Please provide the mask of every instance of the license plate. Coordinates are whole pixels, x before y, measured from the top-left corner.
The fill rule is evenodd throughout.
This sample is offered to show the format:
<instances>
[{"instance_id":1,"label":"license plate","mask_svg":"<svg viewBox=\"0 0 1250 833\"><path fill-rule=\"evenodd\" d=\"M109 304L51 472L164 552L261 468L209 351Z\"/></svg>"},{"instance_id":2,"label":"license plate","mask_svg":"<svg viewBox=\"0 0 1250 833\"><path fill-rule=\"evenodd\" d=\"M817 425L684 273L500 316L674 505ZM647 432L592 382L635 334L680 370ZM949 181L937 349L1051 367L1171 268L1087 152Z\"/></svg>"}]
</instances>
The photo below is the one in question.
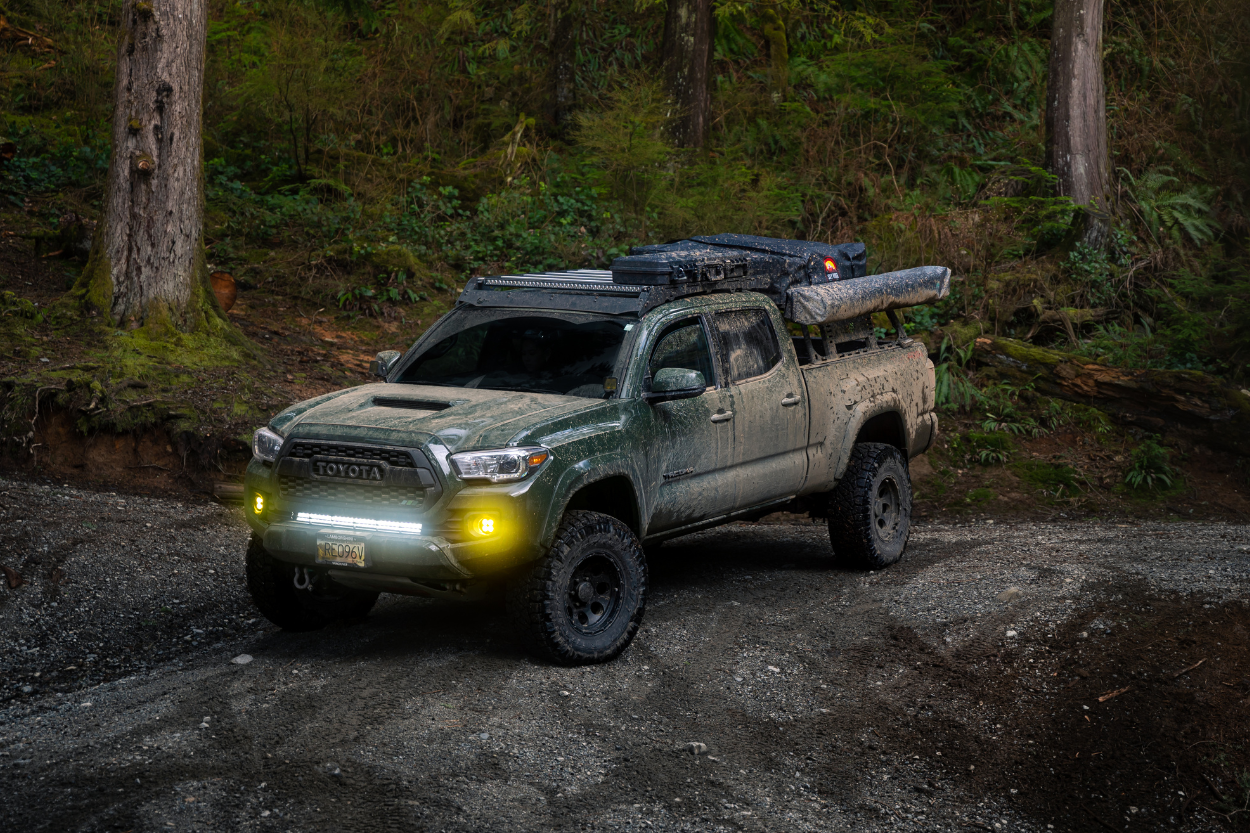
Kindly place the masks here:
<instances>
[{"instance_id":1,"label":"license plate","mask_svg":"<svg viewBox=\"0 0 1250 833\"><path fill-rule=\"evenodd\" d=\"M317 563L325 563L339 565L362 567L366 566L365 542L360 540L354 541L318 539L316 559Z\"/></svg>"}]
</instances>

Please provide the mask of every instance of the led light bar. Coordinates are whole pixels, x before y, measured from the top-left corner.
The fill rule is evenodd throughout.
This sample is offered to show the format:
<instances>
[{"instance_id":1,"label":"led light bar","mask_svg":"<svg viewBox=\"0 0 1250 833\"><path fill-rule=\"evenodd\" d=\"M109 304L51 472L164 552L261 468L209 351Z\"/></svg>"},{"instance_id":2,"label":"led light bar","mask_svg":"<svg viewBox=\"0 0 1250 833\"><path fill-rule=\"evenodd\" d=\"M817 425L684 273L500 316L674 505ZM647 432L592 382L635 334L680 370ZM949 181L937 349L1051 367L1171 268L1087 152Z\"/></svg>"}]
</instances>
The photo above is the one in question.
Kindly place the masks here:
<instances>
[{"instance_id":1,"label":"led light bar","mask_svg":"<svg viewBox=\"0 0 1250 833\"><path fill-rule=\"evenodd\" d=\"M313 513L299 512L296 516L296 522L331 527L359 530L406 533L420 536L423 524L406 522L339 516L333 516Z\"/></svg>"}]
</instances>

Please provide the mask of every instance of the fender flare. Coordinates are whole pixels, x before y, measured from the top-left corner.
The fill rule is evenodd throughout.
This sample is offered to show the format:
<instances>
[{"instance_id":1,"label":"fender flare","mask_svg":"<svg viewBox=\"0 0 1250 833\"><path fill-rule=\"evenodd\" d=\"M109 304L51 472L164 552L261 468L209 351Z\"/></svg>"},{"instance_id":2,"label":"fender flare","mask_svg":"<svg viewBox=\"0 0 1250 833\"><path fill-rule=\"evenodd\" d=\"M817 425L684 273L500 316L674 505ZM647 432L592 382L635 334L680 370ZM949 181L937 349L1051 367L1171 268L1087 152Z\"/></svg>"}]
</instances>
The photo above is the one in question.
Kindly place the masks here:
<instances>
[{"instance_id":1,"label":"fender flare","mask_svg":"<svg viewBox=\"0 0 1250 833\"><path fill-rule=\"evenodd\" d=\"M840 480L845 473L855 441L862 427L872 418L889 413L895 413L902 423L904 438L903 454L909 455L909 450L912 445L916 427L908 421L901 397L895 391L887 391L872 396L856 404L853 409L839 448L838 465L834 480Z\"/></svg>"},{"instance_id":2,"label":"fender flare","mask_svg":"<svg viewBox=\"0 0 1250 833\"><path fill-rule=\"evenodd\" d=\"M628 455L615 451L588 457L566 468L555 485L553 495L538 541L544 550L551 545L571 497L584 487L614 477L625 477L633 491L634 509L640 528L645 528L647 516L642 490L638 489L639 477L636 468Z\"/></svg>"}]
</instances>

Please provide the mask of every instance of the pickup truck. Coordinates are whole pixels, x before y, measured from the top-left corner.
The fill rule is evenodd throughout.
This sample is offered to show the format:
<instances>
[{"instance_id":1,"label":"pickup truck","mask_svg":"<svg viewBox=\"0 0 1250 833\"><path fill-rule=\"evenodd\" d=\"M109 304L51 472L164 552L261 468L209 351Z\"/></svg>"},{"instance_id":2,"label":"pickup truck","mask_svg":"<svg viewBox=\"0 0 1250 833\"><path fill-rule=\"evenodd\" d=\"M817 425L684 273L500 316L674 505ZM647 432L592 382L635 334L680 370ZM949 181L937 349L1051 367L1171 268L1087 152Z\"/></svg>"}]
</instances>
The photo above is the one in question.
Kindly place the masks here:
<instances>
[{"instance_id":1,"label":"pickup truck","mask_svg":"<svg viewBox=\"0 0 1250 833\"><path fill-rule=\"evenodd\" d=\"M405 352L381 352L371 366L377 381L314 398L288 408L256 432L245 482L247 519L253 531L246 555L247 583L256 605L269 620L288 630L313 630L336 618L364 616L382 592L455 599L476 599L502 586L522 637L535 652L561 664L611 660L631 642L642 620L648 585L646 550L665 539L785 509L827 519L834 564L882 569L901 558L909 536L912 497L907 461L928 448L935 438L934 369L923 346L907 337L893 309L941 298L949 288L949 270L936 266L866 277L862 247L720 235L634 249L610 269L472 278L455 306ZM887 339L869 316L887 310L896 332Z\"/></svg>"}]
</instances>

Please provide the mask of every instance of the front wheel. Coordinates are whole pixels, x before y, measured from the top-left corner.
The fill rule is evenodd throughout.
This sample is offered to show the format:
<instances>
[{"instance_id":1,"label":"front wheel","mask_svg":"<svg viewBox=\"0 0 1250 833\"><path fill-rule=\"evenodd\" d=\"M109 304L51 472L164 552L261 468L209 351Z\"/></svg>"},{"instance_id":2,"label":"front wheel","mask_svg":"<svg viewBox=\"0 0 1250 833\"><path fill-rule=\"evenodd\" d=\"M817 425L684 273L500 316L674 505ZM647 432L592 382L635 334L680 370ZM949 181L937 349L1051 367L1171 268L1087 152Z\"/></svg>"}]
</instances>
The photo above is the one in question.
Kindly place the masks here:
<instances>
[{"instance_id":1,"label":"front wheel","mask_svg":"<svg viewBox=\"0 0 1250 833\"><path fill-rule=\"evenodd\" d=\"M529 647L541 656L562 664L577 665L608 661L619 655L634 637L642 621L648 577L645 556L637 539L624 523L607 515L586 511L569 511L561 523L549 552L515 579L509 590L509 607Z\"/></svg>"},{"instance_id":2,"label":"front wheel","mask_svg":"<svg viewBox=\"0 0 1250 833\"><path fill-rule=\"evenodd\" d=\"M909 538L912 503L911 485L906 460L897 448L883 443L861 443L854 446L846 472L830 496L828 527L835 558L844 566L863 569L881 569L898 561L902 556Z\"/></svg>"},{"instance_id":3,"label":"front wheel","mask_svg":"<svg viewBox=\"0 0 1250 833\"><path fill-rule=\"evenodd\" d=\"M312 570L305 569L303 576L297 576L297 567L276 560L265 550L260 537L254 534L250 538L246 555L246 574L248 589L256 606L269 621L285 630L306 631L319 629L337 619L356 619L364 617L376 603L378 593L347 588ZM304 579L304 589L296 589L296 577Z\"/></svg>"}]
</instances>

